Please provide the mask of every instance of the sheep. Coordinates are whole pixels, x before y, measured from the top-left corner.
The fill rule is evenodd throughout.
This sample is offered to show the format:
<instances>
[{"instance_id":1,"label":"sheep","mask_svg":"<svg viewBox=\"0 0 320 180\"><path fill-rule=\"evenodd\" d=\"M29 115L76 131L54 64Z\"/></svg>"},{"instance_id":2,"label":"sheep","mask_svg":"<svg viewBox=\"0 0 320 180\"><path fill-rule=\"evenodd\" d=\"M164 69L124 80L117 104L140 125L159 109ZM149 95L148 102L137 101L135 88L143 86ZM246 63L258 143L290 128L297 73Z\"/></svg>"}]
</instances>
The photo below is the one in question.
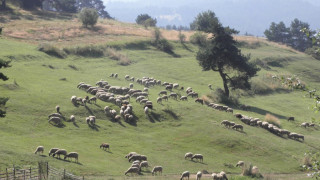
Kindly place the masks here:
<instances>
[{"instance_id":1,"label":"sheep","mask_svg":"<svg viewBox=\"0 0 320 180\"><path fill-rule=\"evenodd\" d=\"M212 89L212 85L210 83L208 86L211 91Z\"/></svg>"},{"instance_id":2,"label":"sheep","mask_svg":"<svg viewBox=\"0 0 320 180\"><path fill-rule=\"evenodd\" d=\"M110 73L112 74L108 77L114 77L114 73Z\"/></svg>"},{"instance_id":3,"label":"sheep","mask_svg":"<svg viewBox=\"0 0 320 180\"><path fill-rule=\"evenodd\" d=\"M128 80L130 79L130 76L129 75L125 75L125 79Z\"/></svg>"},{"instance_id":4,"label":"sheep","mask_svg":"<svg viewBox=\"0 0 320 180\"><path fill-rule=\"evenodd\" d=\"M160 104L162 103L162 98L160 97L157 98L157 103L161 103Z\"/></svg>"},{"instance_id":5,"label":"sheep","mask_svg":"<svg viewBox=\"0 0 320 180\"><path fill-rule=\"evenodd\" d=\"M229 126L230 122L227 120L223 120L221 123L221 125Z\"/></svg>"},{"instance_id":6,"label":"sheep","mask_svg":"<svg viewBox=\"0 0 320 180\"><path fill-rule=\"evenodd\" d=\"M139 160L135 160L137 161L133 161L132 163L133 164L131 165L136 164L140 165L141 161Z\"/></svg>"},{"instance_id":7,"label":"sheep","mask_svg":"<svg viewBox=\"0 0 320 180\"><path fill-rule=\"evenodd\" d=\"M40 151L43 155L44 147L43 146L39 146L35 149L37 150L33 153L37 154L39 152L40 154Z\"/></svg>"},{"instance_id":8,"label":"sheep","mask_svg":"<svg viewBox=\"0 0 320 180\"><path fill-rule=\"evenodd\" d=\"M133 154L128 160L129 162L137 160L141 160L141 155L137 154Z\"/></svg>"},{"instance_id":9,"label":"sheep","mask_svg":"<svg viewBox=\"0 0 320 180\"><path fill-rule=\"evenodd\" d=\"M93 126L94 125L96 121L96 117L94 116L89 116L90 122Z\"/></svg>"},{"instance_id":10,"label":"sheep","mask_svg":"<svg viewBox=\"0 0 320 180\"><path fill-rule=\"evenodd\" d=\"M138 154L135 152L131 152L129 153L124 157L127 158L129 159L131 156Z\"/></svg>"},{"instance_id":11,"label":"sheep","mask_svg":"<svg viewBox=\"0 0 320 180\"><path fill-rule=\"evenodd\" d=\"M244 161L238 161L238 164L237 162L236 167L243 167L244 165Z\"/></svg>"},{"instance_id":12,"label":"sheep","mask_svg":"<svg viewBox=\"0 0 320 180\"><path fill-rule=\"evenodd\" d=\"M61 114L57 113L53 113L49 115L48 118L55 117L63 118L63 116Z\"/></svg>"},{"instance_id":13,"label":"sheep","mask_svg":"<svg viewBox=\"0 0 320 180\"><path fill-rule=\"evenodd\" d=\"M150 109L146 106L145 105L144 112L147 116L149 110Z\"/></svg>"},{"instance_id":14,"label":"sheep","mask_svg":"<svg viewBox=\"0 0 320 180\"><path fill-rule=\"evenodd\" d=\"M253 166L251 170L251 173L255 175L259 174L259 168L257 166Z\"/></svg>"},{"instance_id":15,"label":"sheep","mask_svg":"<svg viewBox=\"0 0 320 180\"><path fill-rule=\"evenodd\" d=\"M234 116L237 118L241 119L243 117L240 113L236 113Z\"/></svg>"},{"instance_id":16,"label":"sheep","mask_svg":"<svg viewBox=\"0 0 320 180\"><path fill-rule=\"evenodd\" d=\"M294 121L294 117L288 117L288 121Z\"/></svg>"},{"instance_id":17,"label":"sheep","mask_svg":"<svg viewBox=\"0 0 320 180\"><path fill-rule=\"evenodd\" d=\"M164 91L160 91L158 95L160 96L161 95L167 95L167 91L163 90Z\"/></svg>"},{"instance_id":18,"label":"sheep","mask_svg":"<svg viewBox=\"0 0 320 180\"><path fill-rule=\"evenodd\" d=\"M103 143L100 145L100 149L101 148L104 150L108 149L109 152L110 150L110 145L107 143Z\"/></svg>"},{"instance_id":19,"label":"sheep","mask_svg":"<svg viewBox=\"0 0 320 180\"><path fill-rule=\"evenodd\" d=\"M200 103L203 105L203 99L198 98L194 101Z\"/></svg>"},{"instance_id":20,"label":"sheep","mask_svg":"<svg viewBox=\"0 0 320 180\"><path fill-rule=\"evenodd\" d=\"M133 83L130 83L129 86L130 89L133 89Z\"/></svg>"},{"instance_id":21,"label":"sheep","mask_svg":"<svg viewBox=\"0 0 320 180\"><path fill-rule=\"evenodd\" d=\"M309 123L307 122L305 122L301 124L302 125L300 126L305 128L309 126Z\"/></svg>"},{"instance_id":22,"label":"sheep","mask_svg":"<svg viewBox=\"0 0 320 180\"><path fill-rule=\"evenodd\" d=\"M70 116L70 121L73 122L75 122L75 116L73 115Z\"/></svg>"},{"instance_id":23,"label":"sheep","mask_svg":"<svg viewBox=\"0 0 320 180\"><path fill-rule=\"evenodd\" d=\"M117 78L118 76L118 74L116 72L114 75L114 78Z\"/></svg>"},{"instance_id":24,"label":"sheep","mask_svg":"<svg viewBox=\"0 0 320 180\"><path fill-rule=\"evenodd\" d=\"M194 154L191 158L192 162L194 158L195 159L200 160L200 162L203 162L203 155L201 154Z\"/></svg>"},{"instance_id":25,"label":"sheep","mask_svg":"<svg viewBox=\"0 0 320 180\"><path fill-rule=\"evenodd\" d=\"M226 112L228 112L233 113L233 109L231 108L227 108Z\"/></svg>"},{"instance_id":26,"label":"sheep","mask_svg":"<svg viewBox=\"0 0 320 180\"><path fill-rule=\"evenodd\" d=\"M140 165L136 163L135 165L134 163L130 166L133 167L139 168L139 172L140 170L141 172Z\"/></svg>"},{"instance_id":27,"label":"sheep","mask_svg":"<svg viewBox=\"0 0 320 180\"><path fill-rule=\"evenodd\" d=\"M61 114L60 111L60 106L58 104L55 108L57 112L57 113Z\"/></svg>"},{"instance_id":28,"label":"sheep","mask_svg":"<svg viewBox=\"0 0 320 180\"><path fill-rule=\"evenodd\" d=\"M71 152L69 153L64 156L64 160L66 160L66 158L74 158L76 163L77 161L78 163L78 158L79 156L77 152Z\"/></svg>"},{"instance_id":29,"label":"sheep","mask_svg":"<svg viewBox=\"0 0 320 180\"><path fill-rule=\"evenodd\" d=\"M64 149L61 149L57 150L54 154L53 152L53 156L54 158L56 154L57 156L60 160L60 155L62 155L66 156L67 155L67 151Z\"/></svg>"},{"instance_id":30,"label":"sheep","mask_svg":"<svg viewBox=\"0 0 320 180\"><path fill-rule=\"evenodd\" d=\"M134 82L135 81L135 77L131 77L129 80L129 81L133 81Z\"/></svg>"},{"instance_id":31,"label":"sheep","mask_svg":"<svg viewBox=\"0 0 320 180\"><path fill-rule=\"evenodd\" d=\"M134 173L138 174L139 172L139 168L135 167L130 167L125 173L126 176L128 173L132 173L130 174Z\"/></svg>"},{"instance_id":32,"label":"sheep","mask_svg":"<svg viewBox=\"0 0 320 180\"><path fill-rule=\"evenodd\" d=\"M86 123L89 124L90 122L90 118L88 117L86 117Z\"/></svg>"},{"instance_id":33,"label":"sheep","mask_svg":"<svg viewBox=\"0 0 320 180\"><path fill-rule=\"evenodd\" d=\"M162 174L163 169L162 166L155 166L152 171L152 175L156 175L157 173L158 171L159 173L159 174L163 175Z\"/></svg>"},{"instance_id":34,"label":"sheep","mask_svg":"<svg viewBox=\"0 0 320 180\"><path fill-rule=\"evenodd\" d=\"M179 84L178 83L174 83L173 86L173 88L177 89L179 86Z\"/></svg>"},{"instance_id":35,"label":"sheep","mask_svg":"<svg viewBox=\"0 0 320 180\"><path fill-rule=\"evenodd\" d=\"M71 99L72 104L75 106L77 106L77 97L76 96L72 96Z\"/></svg>"},{"instance_id":36,"label":"sheep","mask_svg":"<svg viewBox=\"0 0 320 180\"><path fill-rule=\"evenodd\" d=\"M60 124L61 123L61 119L58 117L52 117L48 120L49 124L50 122L54 122L56 124Z\"/></svg>"},{"instance_id":37,"label":"sheep","mask_svg":"<svg viewBox=\"0 0 320 180\"><path fill-rule=\"evenodd\" d=\"M120 121L121 117L120 115L116 115L114 118L115 121L118 122Z\"/></svg>"},{"instance_id":38,"label":"sheep","mask_svg":"<svg viewBox=\"0 0 320 180\"><path fill-rule=\"evenodd\" d=\"M171 91L172 91L173 86L167 85L165 88L166 90Z\"/></svg>"},{"instance_id":39,"label":"sheep","mask_svg":"<svg viewBox=\"0 0 320 180\"><path fill-rule=\"evenodd\" d=\"M144 88L143 92L144 91L145 92L149 92L149 89L148 88Z\"/></svg>"},{"instance_id":40,"label":"sheep","mask_svg":"<svg viewBox=\"0 0 320 180\"><path fill-rule=\"evenodd\" d=\"M218 180L218 174L216 173L212 173L212 175L211 175L213 179L214 180Z\"/></svg>"},{"instance_id":41,"label":"sheep","mask_svg":"<svg viewBox=\"0 0 320 180\"><path fill-rule=\"evenodd\" d=\"M188 100L186 96L181 96L180 99L182 101L187 101Z\"/></svg>"},{"instance_id":42,"label":"sheep","mask_svg":"<svg viewBox=\"0 0 320 180\"><path fill-rule=\"evenodd\" d=\"M51 148L49 151L49 155L50 157L52 153L53 154L58 150L60 149L58 148Z\"/></svg>"},{"instance_id":43,"label":"sheep","mask_svg":"<svg viewBox=\"0 0 320 180\"><path fill-rule=\"evenodd\" d=\"M171 97L176 100L177 100L178 95L175 93L170 93L169 97Z\"/></svg>"},{"instance_id":44,"label":"sheep","mask_svg":"<svg viewBox=\"0 0 320 180\"><path fill-rule=\"evenodd\" d=\"M96 103L97 98L96 97L92 97L87 101L90 103L94 102L95 105Z\"/></svg>"},{"instance_id":45,"label":"sheep","mask_svg":"<svg viewBox=\"0 0 320 180\"><path fill-rule=\"evenodd\" d=\"M141 155L140 158L141 161L147 161L147 156L143 155Z\"/></svg>"},{"instance_id":46,"label":"sheep","mask_svg":"<svg viewBox=\"0 0 320 180\"><path fill-rule=\"evenodd\" d=\"M238 130L239 128L242 132L243 130L243 126L239 124L235 124L237 125L232 126L232 129Z\"/></svg>"},{"instance_id":47,"label":"sheep","mask_svg":"<svg viewBox=\"0 0 320 180\"><path fill-rule=\"evenodd\" d=\"M218 175L219 180L228 180L228 179L225 172L223 171L221 171Z\"/></svg>"},{"instance_id":48,"label":"sheep","mask_svg":"<svg viewBox=\"0 0 320 180\"><path fill-rule=\"evenodd\" d=\"M149 100L147 99L142 99L141 101L140 99L140 104L147 104L145 103Z\"/></svg>"},{"instance_id":49,"label":"sheep","mask_svg":"<svg viewBox=\"0 0 320 180\"><path fill-rule=\"evenodd\" d=\"M184 180L182 179L187 178L189 179L190 174L189 171L186 171L182 173L180 180Z\"/></svg>"},{"instance_id":50,"label":"sheep","mask_svg":"<svg viewBox=\"0 0 320 180\"><path fill-rule=\"evenodd\" d=\"M86 101L86 99L82 99L82 105L85 106L86 106L87 99Z\"/></svg>"},{"instance_id":51,"label":"sheep","mask_svg":"<svg viewBox=\"0 0 320 180\"><path fill-rule=\"evenodd\" d=\"M140 164L139 169L140 167L140 171L142 167L148 168L149 166L147 161L142 161Z\"/></svg>"},{"instance_id":52,"label":"sheep","mask_svg":"<svg viewBox=\"0 0 320 180\"><path fill-rule=\"evenodd\" d=\"M193 154L194 153L189 152L185 154L185 159L189 158L190 160L192 158Z\"/></svg>"},{"instance_id":53,"label":"sheep","mask_svg":"<svg viewBox=\"0 0 320 180\"><path fill-rule=\"evenodd\" d=\"M167 101L168 101L168 97L169 96L166 95L162 96L162 99L166 100Z\"/></svg>"},{"instance_id":54,"label":"sheep","mask_svg":"<svg viewBox=\"0 0 320 180\"><path fill-rule=\"evenodd\" d=\"M202 172L200 171L198 171L196 175L197 180L200 180L202 176Z\"/></svg>"}]
</instances>

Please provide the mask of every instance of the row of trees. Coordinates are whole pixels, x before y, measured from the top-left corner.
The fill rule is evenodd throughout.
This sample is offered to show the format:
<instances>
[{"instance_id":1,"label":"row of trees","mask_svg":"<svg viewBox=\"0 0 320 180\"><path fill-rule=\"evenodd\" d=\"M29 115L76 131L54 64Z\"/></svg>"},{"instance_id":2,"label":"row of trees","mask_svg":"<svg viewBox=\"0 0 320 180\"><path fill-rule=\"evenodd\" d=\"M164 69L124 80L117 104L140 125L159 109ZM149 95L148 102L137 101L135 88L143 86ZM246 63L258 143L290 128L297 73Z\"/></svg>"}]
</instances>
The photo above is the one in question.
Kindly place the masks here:
<instances>
[{"instance_id":1,"label":"row of trees","mask_svg":"<svg viewBox=\"0 0 320 180\"><path fill-rule=\"evenodd\" d=\"M297 50L302 51L304 51L309 48L312 47L312 41L305 33L300 30L305 29L309 29L309 24L301 21L296 18L291 23L290 27L286 27L286 25L282 21L278 23L272 22L269 28L264 33L268 40L285 44L292 47ZM310 31L310 35L314 34L314 32Z\"/></svg>"}]
</instances>

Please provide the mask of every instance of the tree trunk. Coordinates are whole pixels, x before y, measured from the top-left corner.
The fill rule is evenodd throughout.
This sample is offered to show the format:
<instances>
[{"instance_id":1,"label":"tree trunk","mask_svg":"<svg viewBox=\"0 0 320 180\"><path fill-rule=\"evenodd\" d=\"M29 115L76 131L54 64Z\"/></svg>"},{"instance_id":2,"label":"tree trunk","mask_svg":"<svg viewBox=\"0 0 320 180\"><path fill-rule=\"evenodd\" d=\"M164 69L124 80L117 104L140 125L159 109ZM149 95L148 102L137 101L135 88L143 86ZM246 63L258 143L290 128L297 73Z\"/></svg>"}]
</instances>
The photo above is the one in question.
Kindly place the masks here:
<instances>
[{"instance_id":1,"label":"tree trunk","mask_svg":"<svg viewBox=\"0 0 320 180\"><path fill-rule=\"evenodd\" d=\"M6 9L6 0L2 0L2 4L1 7L2 9Z\"/></svg>"},{"instance_id":2,"label":"tree trunk","mask_svg":"<svg viewBox=\"0 0 320 180\"><path fill-rule=\"evenodd\" d=\"M221 68L220 70L219 68L219 72L221 77L223 81L224 88L225 94L228 98L229 96L229 92L230 94L229 89L227 83L226 74L223 73Z\"/></svg>"}]
</instances>

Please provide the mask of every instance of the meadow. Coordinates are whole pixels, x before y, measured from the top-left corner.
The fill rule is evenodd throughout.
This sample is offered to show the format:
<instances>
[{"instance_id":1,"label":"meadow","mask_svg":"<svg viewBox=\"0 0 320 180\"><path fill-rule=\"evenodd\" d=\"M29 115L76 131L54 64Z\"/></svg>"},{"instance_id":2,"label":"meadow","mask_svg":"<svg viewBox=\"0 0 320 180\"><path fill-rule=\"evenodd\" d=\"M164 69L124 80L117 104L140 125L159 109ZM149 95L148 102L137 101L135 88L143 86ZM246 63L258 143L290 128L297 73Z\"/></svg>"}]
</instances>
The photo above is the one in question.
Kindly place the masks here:
<instances>
[{"instance_id":1,"label":"meadow","mask_svg":"<svg viewBox=\"0 0 320 180\"><path fill-rule=\"evenodd\" d=\"M103 108L107 105L120 112L118 106L98 100L96 104L88 104L87 108L83 106L74 107L69 99L74 95L82 97L88 95L85 91L77 89L78 82L83 82L93 85L101 79L108 81L111 85L124 86L128 87L130 82L123 78L127 74L136 78L151 77L168 82L177 83L185 87L192 87L202 98L214 93L208 88L208 84L213 84L213 90L223 85L218 73L202 71L195 58L197 47L189 43L184 46L172 39L174 50L179 58L158 50L152 46L125 46L129 43L151 41L152 35L126 38L126 35L120 34L113 40L100 38L101 33L105 36L112 34L104 31L95 35L92 42L85 44L86 39L91 39L91 32L81 35L80 39L61 41L57 38L35 41L34 37L18 38L12 35L18 33L11 24L31 23L35 20L20 20L8 22L8 28L0 39L0 58L11 61L12 67L0 70L11 79L0 82L1 96L10 98L7 104L7 116L0 119L0 172L13 165L22 168L36 165L38 161L49 162L51 166L66 169L74 174L84 176L88 179L128 179L123 175L130 165L124 155L133 151L146 155L151 166L160 165L164 167L163 176L158 178L151 177L150 169L142 172L143 175L130 179L175 179L185 170L195 173L200 170L205 170L211 173L224 171L235 179L246 179L240 176L241 169L234 166L240 159L258 166L262 174L270 179L302 179L308 177L300 168L305 152L319 150L319 128L300 128L301 122L310 122L312 117L319 119L319 114L315 114L310 108L315 102L307 97L308 93L300 90L272 91L262 95L244 95L239 97L240 103L251 106L250 111L244 111L235 105L231 105L235 112L263 119L268 112L279 118L282 128L305 135L305 141L301 142L284 137L279 137L261 128L244 125L244 132L234 131L219 124L226 119L243 124L230 113L215 110L195 102L191 98L186 102L171 100L157 105L156 99L163 86L156 86L149 89L149 99L154 102L154 108L148 116L144 114L142 105L136 103L134 98L130 99L137 121L136 125L127 124L122 118L120 122L114 122L104 114ZM311 57L281 45L270 43L263 38L241 37L250 44L253 40L259 42L260 46L256 48L241 48L244 54L250 53L252 59L279 58L281 66L271 66L269 70L263 68L253 80L267 78L271 75L297 75L309 88L319 88L320 74L320 63ZM133 64L122 66L107 56L96 58L87 58L69 54L65 59L55 58L37 50L37 44L46 40L58 47L68 47L72 44L82 45L95 44L120 47L119 51L129 57ZM52 147L65 148L68 152L75 151L79 153L79 163L60 160L48 156L47 153ZM64 121L64 127L59 128L48 123L48 115L55 112L55 105L60 105L62 114L68 119L73 113L76 117L76 123ZM200 153L204 155L204 163L185 160L183 155L187 152ZM96 128L90 128L85 121L85 117L94 114L97 118ZM66 25L67 20L55 19L47 22L40 21L39 26L43 23L52 23L48 28L59 23ZM34 149L40 145L45 146L45 156L34 155ZM98 148L102 142L109 142L110 152ZM144 89L139 83L134 82L134 89ZM108 77L112 73L119 73L118 79ZM132 25L120 24L127 28L143 28ZM295 122L286 121L289 116L295 116ZM185 96L185 91L173 90ZM123 30L130 33L136 31ZM232 92L236 97L238 92ZM152 34L152 29L147 32Z\"/></svg>"}]
</instances>

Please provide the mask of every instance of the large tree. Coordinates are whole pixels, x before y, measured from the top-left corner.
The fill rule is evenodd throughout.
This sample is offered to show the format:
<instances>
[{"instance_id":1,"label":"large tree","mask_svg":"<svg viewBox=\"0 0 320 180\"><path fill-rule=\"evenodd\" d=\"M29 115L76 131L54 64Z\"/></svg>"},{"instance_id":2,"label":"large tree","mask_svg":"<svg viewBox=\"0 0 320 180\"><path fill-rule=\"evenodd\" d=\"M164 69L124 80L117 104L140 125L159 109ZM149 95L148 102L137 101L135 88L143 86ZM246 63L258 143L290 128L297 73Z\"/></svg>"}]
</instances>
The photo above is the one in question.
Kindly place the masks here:
<instances>
[{"instance_id":1,"label":"large tree","mask_svg":"<svg viewBox=\"0 0 320 180\"><path fill-rule=\"evenodd\" d=\"M8 98L6 98L0 97L0 117L5 117L6 111L5 112L4 107L6 103L8 100ZM5 68L10 67L9 63L11 62L9 61L5 61L1 59L0 60L0 69L3 68ZM4 81L8 80L9 78L6 76L1 72L0 73L0 79Z\"/></svg>"},{"instance_id":2,"label":"large tree","mask_svg":"<svg viewBox=\"0 0 320 180\"><path fill-rule=\"evenodd\" d=\"M1 5L1 9L6 9L6 0L1 0L2 4Z\"/></svg>"},{"instance_id":3,"label":"large tree","mask_svg":"<svg viewBox=\"0 0 320 180\"><path fill-rule=\"evenodd\" d=\"M236 89L250 89L249 79L255 75L259 69L253 64L248 62L250 56L246 56L240 53L242 52L236 47L236 41L232 38L232 33L238 32L228 27L223 27L216 16L214 12L210 11L205 12L201 13L197 16L192 24L193 27L197 30L212 34L212 36L207 42L206 46L200 46L196 57L200 65L204 71L212 70L218 72L222 79L223 80L224 92L227 97L229 97L230 93L229 87Z\"/></svg>"},{"instance_id":4,"label":"large tree","mask_svg":"<svg viewBox=\"0 0 320 180\"><path fill-rule=\"evenodd\" d=\"M143 25L147 27L148 26L156 26L157 20L152 18L150 15L146 14L141 14L137 16L136 21L137 24Z\"/></svg>"},{"instance_id":5,"label":"large tree","mask_svg":"<svg viewBox=\"0 0 320 180\"><path fill-rule=\"evenodd\" d=\"M58 11L73 13L76 13L77 12L76 1L77 0L51 0L50 2L54 8Z\"/></svg>"},{"instance_id":6,"label":"large tree","mask_svg":"<svg viewBox=\"0 0 320 180\"><path fill-rule=\"evenodd\" d=\"M296 49L300 51L304 51L308 48L312 46L312 42L302 30L303 29L309 29L309 24L301 21L296 18L291 23L290 29L290 33L291 37L290 38L289 45ZM309 32L312 33L314 32Z\"/></svg>"},{"instance_id":7,"label":"large tree","mask_svg":"<svg viewBox=\"0 0 320 180\"><path fill-rule=\"evenodd\" d=\"M278 42L284 43L288 43L288 42L290 38L290 29L285 26L284 22L281 21L279 24L272 22L269 28L270 29L265 30L265 32L264 33L268 40Z\"/></svg>"},{"instance_id":8,"label":"large tree","mask_svg":"<svg viewBox=\"0 0 320 180\"><path fill-rule=\"evenodd\" d=\"M76 7L77 7L79 12L84 8L91 8L96 9L99 15L99 17L103 18L107 18L112 19L112 18L109 14L105 9L105 7L102 0L77 0Z\"/></svg>"}]
</instances>

